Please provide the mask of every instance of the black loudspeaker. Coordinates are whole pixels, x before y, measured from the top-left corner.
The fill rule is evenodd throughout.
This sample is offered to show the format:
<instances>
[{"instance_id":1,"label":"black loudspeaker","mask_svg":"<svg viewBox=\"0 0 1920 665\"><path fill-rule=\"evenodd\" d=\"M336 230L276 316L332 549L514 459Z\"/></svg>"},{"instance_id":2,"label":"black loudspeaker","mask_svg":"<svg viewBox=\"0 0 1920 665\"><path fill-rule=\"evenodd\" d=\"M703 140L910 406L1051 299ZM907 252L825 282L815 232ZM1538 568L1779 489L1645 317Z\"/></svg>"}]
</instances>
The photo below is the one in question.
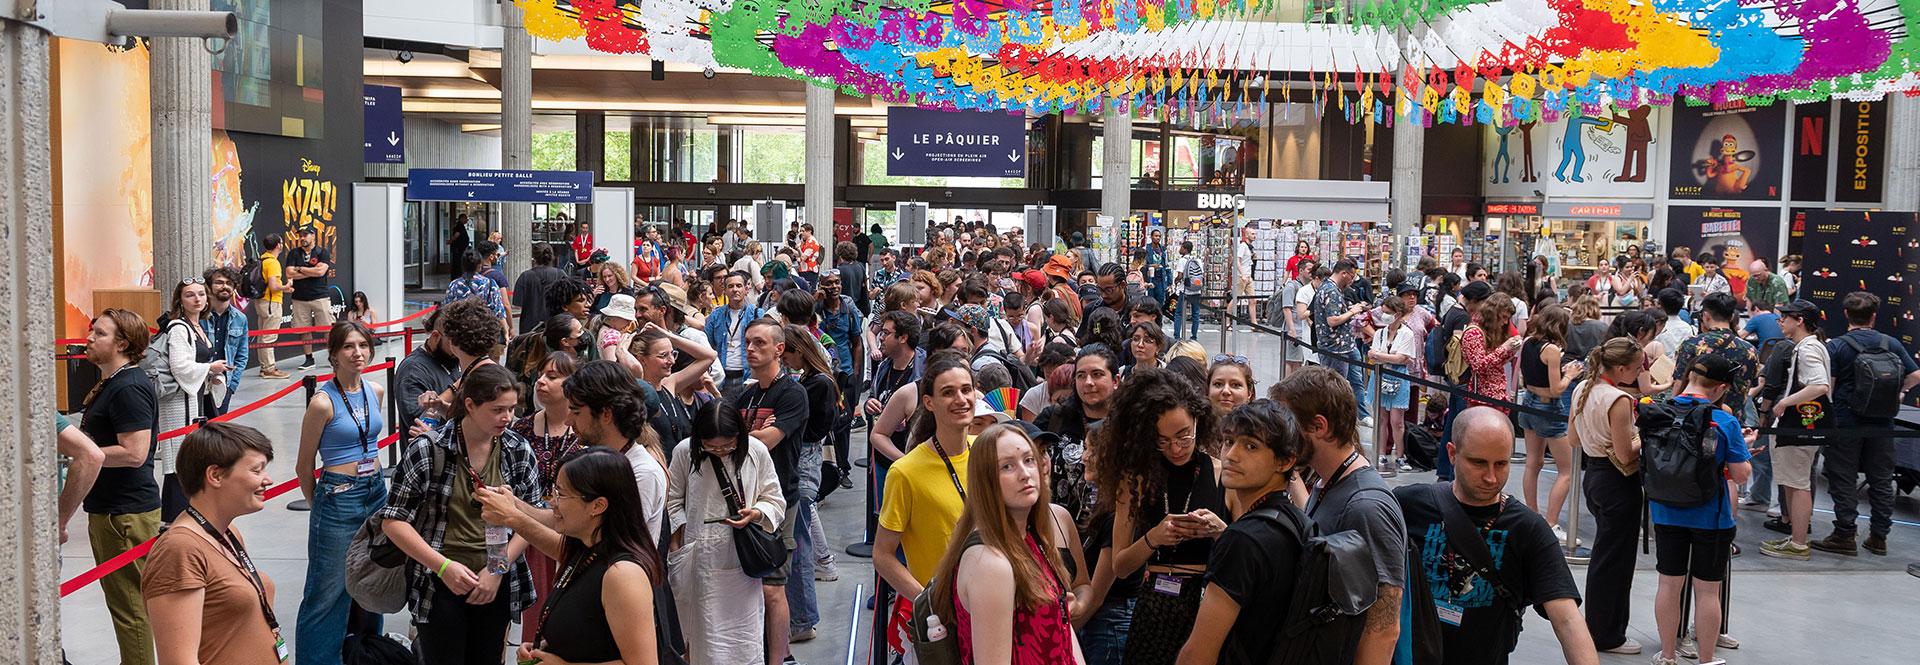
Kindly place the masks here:
<instances>
[{"instance_id":1,"label":"black loudspeaker","mask_svg":"<svg viewBox=\"0 0 1920 665\"><path fill-rule=\"evenodd\" d=\"M654 81L664 81L666 77L665 74L664 61L656 59L651 61L651 69L650 78Z\"/></svg>"}]
</instances>

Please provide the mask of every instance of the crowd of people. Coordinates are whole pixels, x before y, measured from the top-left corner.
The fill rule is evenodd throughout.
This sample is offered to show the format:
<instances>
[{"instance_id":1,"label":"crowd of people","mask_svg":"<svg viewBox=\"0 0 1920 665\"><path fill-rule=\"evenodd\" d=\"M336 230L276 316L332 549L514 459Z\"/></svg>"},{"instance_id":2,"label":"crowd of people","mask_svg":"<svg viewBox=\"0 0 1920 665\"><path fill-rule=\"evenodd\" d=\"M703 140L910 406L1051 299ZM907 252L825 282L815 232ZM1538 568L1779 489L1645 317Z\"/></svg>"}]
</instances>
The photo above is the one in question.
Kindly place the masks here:
<instances>
[{"instance_id":1,"label":"crowd of people","mask_svg":"<svg viewBox=\"0 0 1920 665\"><path fill-rule=\"evenodd\" d=\"M1629 638L1635 539L1647 504L1657 551L1658 665L1739 647L1720 627L1736 506L1780 510L1761 554L1805 561L1811 551L1886 554L1893 500L1891 441L1866 437L1813 445L1757 437L1759 426L1883 428L1920 371L1896 341L1873 330L1879 299L1862 292L1844 297L1848 333L1822 342L1821 312L1757 266L1734 294L1711 268L1666 273L1670 285L1622 310L1611 281L1558 285L1544 270L1493 275L1461 260L1390 272L1377 290L1347 259L1323 264L1304 243L1287 262L1268 320L1304 342L1285 345L1285 378L1261 387L1248 357L1208 353L1198 343L1201 273L1190 245L1127 263L1035 243L981 224L937 225L920 252L902 253L879 231L824 247L803 223L771 254L739 224L696 238L679 226L648 230L633 265L607 260L582 229L564 266L542 245L509 291L492 240L466 247L462 270L385 387L363 375L378 339L362 302L324 336L333 375L307 403L294 464L310 503L307 569L292 643L271 609L275 585L253 563L231 520L262 508L274 443L248 426L215 422L155 447L152 435L224 410L229 382L248 366L245 326L224 318L238 276L224 269L180 285L160 334L165 364L151 372L147 321L114 308L93 319L86 355L102 374L73 440L61 519L84 507L96 557L103 561L165 530L149 558L103 579L123 662L339 662L373 646L387 628L357 579L384 567L411 615L412 652L427 663L500 663L511 646L519 662L780 664L822 628L816 583L839 578L830 540L870 539L888 662L1117 663L1494 663L1507 662L1529 606L1548 620L1568 663L1644 649ZM856 454L871 460L867 534L827 534L818 504L853 483ZM1595 529L1584 600L1566 560L1566 512L1575 463ZM1837 520L1826 537L1810 541L1814 453L1824 453ZM1858 547L1856 474L1867 476L1869 535ZM1506 494L1515 439L1524 440L1521 497ZM391 430L402 437L396 468L383 470L377 442ZM386 564L349 555L360 537L392 550ZM1432 467L1440 483L1392 486L1387 478ZM1692 618L1680 616L1685 587L1697 600ZM1394 373L1460 387L1429 390ZM1547 461L1559 471L1539 494ZM1390 369L1372 389L1369 366Z\"/></svg>"}]
</instances>

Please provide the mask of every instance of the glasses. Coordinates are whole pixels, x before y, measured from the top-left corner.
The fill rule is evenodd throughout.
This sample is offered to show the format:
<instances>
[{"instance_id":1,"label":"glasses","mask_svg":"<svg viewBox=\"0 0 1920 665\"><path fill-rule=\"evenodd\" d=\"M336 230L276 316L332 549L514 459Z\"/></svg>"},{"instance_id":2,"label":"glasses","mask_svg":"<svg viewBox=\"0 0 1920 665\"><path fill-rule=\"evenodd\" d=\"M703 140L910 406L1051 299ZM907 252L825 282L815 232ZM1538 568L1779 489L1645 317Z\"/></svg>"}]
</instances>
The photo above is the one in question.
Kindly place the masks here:
<instances>
[{"instance_id":1,"label":"glasses","mask_svg":"<svg viewBox=\"0 0 1920 665\"><path fill-rule=\"evenodd\" d=\"M1246 356L1225 354L1217 354L1212 357L1212 362L1217 364L1222 363L1228 363L1245 365L1249 364L1249 360Z\"/></svg>"},{"instance_id":2,"label":"glasses","mask_svg":"<svg viewBox=\"0 0 1920 665\"><path fill-rule=\"evenodd\" d=\"M1158 443L1161 448L1169 448L1179 444L1191 445L1197 440L1197 435L1192 433L1170 438L1164 436L1158 437Z\"/></svg>"},{"instance_id":3,"label":"glasses","mask_svg":"<svg viewBox=\"0 0 1920 665\"><path fill-rule=\"evenodd\" d=\"M555 489L551 489L546 494L546 499L550 502L555 499L564 498L572 499L585 502L584 501L588 500L588 496L577 494L564 494Z\"/></svg>"},{"instance_id":4,"label":"glasses","mask_svg":"<svg viewBox=\"0 0 1920 665\"><path fill-rule=\"evenodd\" d=\"M678 356L678 352L677 349L669 349L660 353L652 354L652 357L657 359L670 361L677 360Z\"/></svg>"},{"instance_id":5,"label":"glasses","mask_svg":"<svg viewBox=\"0 0 1920 665\"><path fill-rule=\"evenodd\" d=\"M196 277L187 277L180 280L180 285L205 284L203 279Z\"/></svg>"}]
</instances>

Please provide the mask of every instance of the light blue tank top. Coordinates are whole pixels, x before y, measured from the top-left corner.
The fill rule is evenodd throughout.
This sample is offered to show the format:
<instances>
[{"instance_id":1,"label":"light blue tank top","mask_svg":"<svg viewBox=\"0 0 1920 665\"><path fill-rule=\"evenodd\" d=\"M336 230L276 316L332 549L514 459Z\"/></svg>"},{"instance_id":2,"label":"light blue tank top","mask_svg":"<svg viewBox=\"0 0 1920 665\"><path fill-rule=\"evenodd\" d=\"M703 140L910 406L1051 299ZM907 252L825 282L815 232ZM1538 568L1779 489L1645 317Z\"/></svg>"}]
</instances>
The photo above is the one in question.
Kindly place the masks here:
<instances>
[{"instance_id":1,"label":"light blue tank top","mask_svg":"<svg viewBox=\"0 0 1920 665\"><path fill-rule=\"evenodd\" d=\"M320 390L330 397L334 416L326 424L321 434L319 445L322 467L356 462L377 456L378 441L383 434L385 425L378 400L374 399L370 383L363 380L360 391L342 394L336 382L328 381L320 385Z\"/></svg>"}]
</instances>

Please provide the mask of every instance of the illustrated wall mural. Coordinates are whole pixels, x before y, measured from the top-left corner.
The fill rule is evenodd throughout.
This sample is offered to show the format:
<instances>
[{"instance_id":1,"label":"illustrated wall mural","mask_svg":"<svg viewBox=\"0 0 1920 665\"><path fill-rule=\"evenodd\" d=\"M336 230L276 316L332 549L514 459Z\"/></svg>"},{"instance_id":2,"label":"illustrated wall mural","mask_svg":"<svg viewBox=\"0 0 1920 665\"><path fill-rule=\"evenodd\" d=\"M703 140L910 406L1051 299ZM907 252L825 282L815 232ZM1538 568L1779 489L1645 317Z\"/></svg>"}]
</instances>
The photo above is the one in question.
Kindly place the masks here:
<instances>
[{"instance_id":1,"label":"illustrated wall mural","mask_svg":"<svg viewBox=\"0 0 1920 665\"><path fill-rule=\"evenodd\" d=\"M1651 159L1658 111L1652 105L1623 110L1607 107L1594 114L1569 114L1553 122L1534 120L1491 125L1486 128L1483 173L1487 196L1533 197L1536 191L1549 196L1651 197L1655 192L1651 172L1657 164Z\"/></svg>"},{"instance_id":2,"label":"illustrated wall mural","mask_svg":"<svg viewBox=\"0 0 1920 665\"><path fill-rule=\"evenodd\" d=\"M148 53L142 45L129 50L64 39L57 42L60 125L54 140L61 157L58 215L64 246L60 336L82 336L96 308L92 296L95 289L152 287L152 211ZM215 128L212 133L212 213L208 221L214 263L237 267L260 253L260 239L310 223L320 229L319 243L334 254L335 301L342 303L351 292L350 190L361 177L360 147L356 143ZM360 135L361 97L324 91L360 91L361 22L359 1L323 0L324 10L306 14L308 21L324 19L324 26L302 24L304 33L323 35L334 48L324 49L325 67L310 62L309 71L324 71L324 79L302 79L324 106L326 126L346 137ZM222 99L214 106L232 108L237 102ZM291 20L283 12L272 25ZM324 57L315 48L304 57ZM304 123L312 131L321 123Z\"/></svg>"}]
</instances>

